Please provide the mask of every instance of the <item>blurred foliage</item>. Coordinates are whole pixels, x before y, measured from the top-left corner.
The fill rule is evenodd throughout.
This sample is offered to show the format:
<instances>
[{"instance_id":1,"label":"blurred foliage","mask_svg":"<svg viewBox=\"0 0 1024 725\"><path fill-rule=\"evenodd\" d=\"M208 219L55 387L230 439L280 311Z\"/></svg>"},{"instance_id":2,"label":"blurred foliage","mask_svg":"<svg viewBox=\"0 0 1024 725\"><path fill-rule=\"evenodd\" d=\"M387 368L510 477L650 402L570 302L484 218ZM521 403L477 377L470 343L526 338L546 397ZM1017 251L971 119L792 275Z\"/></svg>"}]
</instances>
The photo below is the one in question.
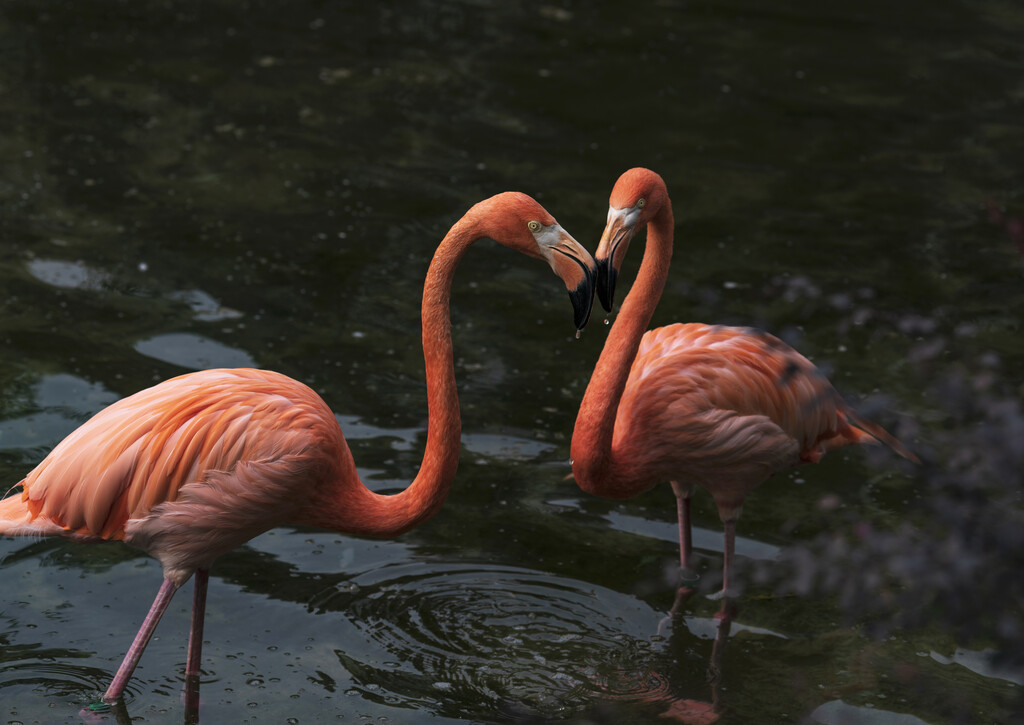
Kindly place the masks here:
<instances>
[{"instance_id":1,"label":"blurred foliage","mask_svg":"<svg viewBox=\"0 0 1024 725\"><path fill-rule=\"evenodd\" d=\"M894 431L905 440L919 440L912 446L922 459L921 467L908 467L913 493L897 522L887 527L862 507L838 507L833 496L823 497L820 508L830 509L830 525L806 543L784 550L779 562L747 562L760 583L773 583L782 593L833 595L850 620L863 623L867 631L880 637L905 628L938 629L962 642L990 650L994 666L1024 667L1024 526L1024 508L1021 503L1024 462L1024 384L1007 376L998 355L985 351L966 364L938 363L942 351L956 343L933 331L910 348L913 375L936 406L927 429L905 421ZM872 457L892 463L892 453L873 450ZM920 329L920 320L906 322Z\"/></svg>"}]
</instances>

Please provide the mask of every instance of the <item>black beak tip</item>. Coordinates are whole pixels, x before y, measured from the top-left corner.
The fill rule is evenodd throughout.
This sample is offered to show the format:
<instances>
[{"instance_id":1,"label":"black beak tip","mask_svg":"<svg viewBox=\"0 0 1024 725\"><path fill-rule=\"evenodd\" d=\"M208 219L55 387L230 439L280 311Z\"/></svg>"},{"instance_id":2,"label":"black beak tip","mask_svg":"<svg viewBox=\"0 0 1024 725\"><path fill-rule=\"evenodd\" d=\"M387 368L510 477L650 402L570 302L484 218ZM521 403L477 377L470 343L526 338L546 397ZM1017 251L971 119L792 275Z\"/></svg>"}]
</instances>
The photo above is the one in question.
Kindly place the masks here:
<instances>
[{"instance_id":1,"label":"black beak tip","mask_svg":"<svg viewBox=\"0 0 1024 725\"><path fill-rule=\"evenodd\" d=\"M588 269L586 277L577 288L569 292L570 299L574 310L574 323L578 332L583 330L588 323L592 313L594 297L594 278Z\"/></svg>"},{"instance_id":2,"label":"black beak tip","mask_svg":"<svg viewBox=\"0 0 1024 725\"><path fill-rule=\"evenodd\" d=\"M598 297L602 306L606 312L611 312L614 304L614 293L617 277L617 271L610 263L608 258L596 260L597 266L597 284L596 288Z\"/></svg>"}]
</instances>

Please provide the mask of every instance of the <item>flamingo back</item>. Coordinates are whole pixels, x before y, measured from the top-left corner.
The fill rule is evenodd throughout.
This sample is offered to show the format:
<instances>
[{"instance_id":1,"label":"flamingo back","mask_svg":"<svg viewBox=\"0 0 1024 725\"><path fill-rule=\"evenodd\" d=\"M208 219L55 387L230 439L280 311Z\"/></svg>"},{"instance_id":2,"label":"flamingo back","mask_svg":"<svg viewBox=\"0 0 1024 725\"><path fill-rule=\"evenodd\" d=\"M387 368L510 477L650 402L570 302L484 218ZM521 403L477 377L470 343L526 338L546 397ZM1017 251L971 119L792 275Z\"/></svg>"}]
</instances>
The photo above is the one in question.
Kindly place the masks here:
<instances>
[{"instance_id":1,"label":"flamingo back","mask_svg":"<svg viewBox=\"0 0 1024 725\"><path fill-rule=\"evenodd\" d=\"M322 399L308 387L277 372L245 369L207 370L176 377L114 403L67 436L22 482L20 520L6 500L0 533L60 533L73 538L126 540L149 551L152 547L132 540L131 522L147 520L184 496L182 492L200 485L210 489L205 495L192 490L191 499L219 497L225 515L237 518L253 507L239 506L238 497L257 496L281 523L301 496L294 490L296 483L312 486L331 474L339 446L348 451L336 420ZM235 477L235 484L251 491L227 491L225 478ZM222 529L247 527L229 519L221 522ZM270 473L275 464L280 470L277 476Z\"/></svg>"},{"instance_id":2,"label":"flamingo back","mask_svg":"<svg viewBox=\"0 0 1024 725\"><path fill-rule=\"evenodd\" d=\"M652 486L660 480L681 478L704 484L727 478L742 482L741 488L752 488L776 471L819 458L825 442L848 428L839 397L825 377L804 357L774 336L752 329L698 324L676 324L648 331L642 339L617 411L613 450L617 459L634 461L633 468L644 468Z\"/></svg>"}]
</instances>

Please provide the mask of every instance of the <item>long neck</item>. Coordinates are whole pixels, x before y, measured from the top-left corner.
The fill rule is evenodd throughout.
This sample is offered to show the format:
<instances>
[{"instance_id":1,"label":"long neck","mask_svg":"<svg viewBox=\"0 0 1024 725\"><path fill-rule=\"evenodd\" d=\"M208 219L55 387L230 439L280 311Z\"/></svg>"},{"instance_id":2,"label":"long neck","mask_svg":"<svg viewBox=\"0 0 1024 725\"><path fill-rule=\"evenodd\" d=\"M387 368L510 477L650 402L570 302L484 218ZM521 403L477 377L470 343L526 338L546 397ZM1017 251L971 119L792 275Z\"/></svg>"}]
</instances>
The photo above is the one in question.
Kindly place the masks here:
<instances>
[{"instance_id":1,"label":"long neck","mask_svg":"<svg viewBox=\"0 0 1024 725\"><path fill-rule=\"evenodd\" d=\"M667 199L661 210L650 222L643 259L635 282L622 304L620 312L612 327L583 398L575 425L571 448L574 478L583 489L606 495L613 490L621 474L615 474L611 450L616 416L622 395L641 340L648 326L666 283L672 252L674 223L670 203Z\"/></svg>"},{"instance_id":2,"label":"long neck","mask_svg":"<svg viewBox=\"0 0 1024 725\"><path fill-rule=\"evenodd\" d=\"M471 222L465 219L455 225L439 246L430 264L424 285L421 314L428 406L428 432L424 455L417 475L404 491L391 495L372 493L358 478L354 465L343 465L338 483L339 497L329 505L334 511L331 527L353 533L381 537L390 537L403 533L435 515L445 500L456 474L461 446L461 419L454 370L449 301L455 269L466 250L481 235L473 233Z\"/></svg>"}]
</instances>

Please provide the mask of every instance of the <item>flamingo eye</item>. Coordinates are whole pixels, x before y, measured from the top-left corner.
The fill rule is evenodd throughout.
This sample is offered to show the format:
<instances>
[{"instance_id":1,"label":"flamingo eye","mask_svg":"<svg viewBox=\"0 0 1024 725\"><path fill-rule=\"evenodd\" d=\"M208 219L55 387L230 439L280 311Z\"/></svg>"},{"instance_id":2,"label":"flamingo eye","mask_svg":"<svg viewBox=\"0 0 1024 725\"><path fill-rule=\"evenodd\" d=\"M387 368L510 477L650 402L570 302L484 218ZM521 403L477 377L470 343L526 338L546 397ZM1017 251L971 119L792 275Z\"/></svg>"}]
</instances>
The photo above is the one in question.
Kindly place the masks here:
<instances>
[{"instance_id":1,"label":"flamingo eye","mask_svg":"<svg viewBox=\"0 0 1024 725\"><path fill-rule=\"evenodd\" d=\"M646 202L644 198L641 198L637 201L636 206L638 208L642 208L644 207Z\"/></svg>"},{"instance_id":2,"label":"flamingo eye","mask_svg":"<svg viewBox=\"0 0 1024 725\"><path fill-rule=\"evenodd\" d=\"M539 221L533 220L534 221L529 221L527 225L531 232L539 232L542 226Z\"/></svg>"}]
</instances>

